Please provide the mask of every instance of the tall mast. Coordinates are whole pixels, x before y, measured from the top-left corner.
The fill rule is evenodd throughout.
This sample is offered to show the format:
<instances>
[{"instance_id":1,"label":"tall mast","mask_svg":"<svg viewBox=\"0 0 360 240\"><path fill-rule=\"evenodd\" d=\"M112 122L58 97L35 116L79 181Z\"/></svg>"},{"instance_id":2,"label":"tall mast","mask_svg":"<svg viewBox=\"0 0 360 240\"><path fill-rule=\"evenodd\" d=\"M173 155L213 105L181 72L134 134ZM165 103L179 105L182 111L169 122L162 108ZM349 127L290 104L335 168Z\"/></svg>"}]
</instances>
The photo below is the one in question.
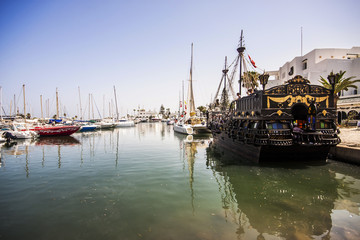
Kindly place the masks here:
<instances>
[{"instance_id":1,"label":"tall mast","mask_svg":"<svg viewBox=\"0 0 360 240\"><path fill-rule=\"evenodd\" d=\"M11 118L12 114L12 99L10 102L10 115L9 115Z\"/></svg>"},{"instance_id":2,"label":"tall mast","mask_svg":"<svg viewBox=\"0 0 360 240\"><path fill-rule=\"evenodd\" d=\"M81 100L80 87L78 87L79 95L79 102L80 106L79 104L80 108L80 120L82 120L83 119L82 114L82 109Z\"/></svg>"},{"instance_id":3,"label":"tall mast","mask_svg":"<svg viewBox=\"0 0 360 240\"><path fill-rule=\"evenodd\" d=\"M43 118L43 108L42 99L42 95L40 95L40 99L41 111L41 121Z\"/></svg>"},{"instance_id":4,"label":"tall mast","mask_svg":"<svg viewBox=\"0 0 360 240\"><path fill-rule=\"evenodd\" d=\"M239 65L239 93L241 97L241 92L242 76L242 65L243 53L245 49L245 47L243 45L243 30L241 30L241 35L240 39L239 48L237 48L237 50L239 54L239 59L240 57L239 62L240 60Z\"/></svg>"},{"instance_id":5,"label":"tall mast","mask_svg":"<svg viewBox=\"0 0 360 240\"><path fill-rule=\"evenodd\" d=\"M225 55L225 64L223 72L224 74L224 92L226 92L226 78L228 70L227 67L227 58Z\"/></svg>"},{"instance_id":6,"label":"tall mast","mask_svg":"<svg viewBox=\"0 0 360 240\"><path fill-rule=\"evenodd\" d=\"M89 121L91 118L91 114L90 116L91 110L91 95L89 92L89 104L88 117Z\"/></svg>"},{"instance_id":7,"label":"tall mast","mask_svg":"<svg viewBox=\"0 0 360 240\"><path fill-rule=\"evenodd\" d=\"M91 94L91 99L92 113L92 119L95 119L94 114L94 101L93 94Z\"/></svg>"},{"instance_id":8,"label":"tall mast","mask_svg":"<svg viewBox=\"0 0 360 240\"><path fill-rule=\"evenodd\" d=\"M192 75L193 59L193 42L191 45L191 62L190 73L189 86L188 93L189 109L189 113L194 112L195 112L195 108L194 97L192 81Z\"/></svg>"},{"instance_id":9,"label":"tall mast","mask_svg":"<svg viewBox=\"0 0 360 240\"><path fill-rule=\"evenodd\" d=\"M119 118L118 108L117 103L116 92L115 85L114 88L114 92L115 98L116 112L116 116L117 116L116 120L120 119Z\"/></svg>"},{"instance_id":10,"label":"tall mast","mask_svg":"<svg viewBox=\"0 0 360 240\"><path fill-rule=\"evenodd\" d=\"M0 120L2 120L2 88L0 85Z\"/></svg>"},{"instance_id":11,"label":"tall mast","mask_svg":"<svg viewBox=\"0 0 360 240\"><path fill-rule=\"evenodd\" d=\"M23 91L24 105L24 118L26 122L26 110L25 95L25 84L23 84Z\"/></svg>"},{"instance_id":12,"label":"tall mast","mask_svg":"<svg viewBox=\"0 0 360 240\"><path fill-rule=\"evenodd\" d=\"M180 119L180 115L181 101L181 91L179 91L179 105L178 116Z\"/></svg>"},{"instance_id":13,"label":"tall mast","mask_svg":"<svg viewBox=\"0 0 360 240\"><path fill-rule=\"evenodd\" d=\"M103 118L105 118L105 93L103 96Z\"/></svg>"},{"instance_id":14,"label":"tall mast","mask_svg":"<svg viewBox=\"0 0 360 240\"><path fill-rule=\"evenodd\" d=\"M16 117L17 113L16 99L15 93L14 95L14 117Z\"/></svg>"},{"instance_id":15,"label":"tall mast","mask_svg":"<svg viewBox=\"0 0 360 240\"><path fill-rule=\"evenodd\" d=\"M59 107L58 92L58 88L56 88L56 105L57 109L56 116L57 120L59 117Z\"/></svg>"},{"instance_id":16,"label":"tall mast","mask_svg":"<svg viewBox=\"0 0 360 240\"><path fill-rule=\"evenodd\" d=\"M182 82L182 115L184 112L184 108L185 104L184 99L184 79Z\"/></svg>"}]
</instances>

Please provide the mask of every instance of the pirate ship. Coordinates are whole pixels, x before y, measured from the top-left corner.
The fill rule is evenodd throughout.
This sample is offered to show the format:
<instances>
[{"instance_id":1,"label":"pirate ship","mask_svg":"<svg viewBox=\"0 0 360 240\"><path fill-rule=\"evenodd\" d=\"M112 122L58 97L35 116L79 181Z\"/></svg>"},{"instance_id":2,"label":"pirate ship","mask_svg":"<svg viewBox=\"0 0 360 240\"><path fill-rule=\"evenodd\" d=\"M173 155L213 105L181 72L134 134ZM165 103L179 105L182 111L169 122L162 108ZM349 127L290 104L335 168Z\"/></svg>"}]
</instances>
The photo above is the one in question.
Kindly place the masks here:
<instances>
[{"instance_id":1,"label":"pirate ship","mask_svg":"<svg viewBox=\"0 0 360 240\"><path fill-rule=\"evenodd\" d=\"M262 90L249 91L247 96L240 96L227 107L226 84L222 92L221 101L217 101L209 114L208 126L211 130L213 135L213 146L235 153L242 160L258 162L269 161L280 161L297 160L301 161L314 160L325 160L331 147L337 145L340 141L337 127L335 123L336 111L334 104L333 91L318 85L311 85L310 81L298 75L281 85L266 89L269 75L265 73L259 76L259 80L262 85ZM241 93L241 85L246 86L243 82L241 67L245 48L242 44L242 33L238 52L238 60L240 67L240 81L239 93ZM223 78L226 82L227 68L225 67Z\"/></svg>"}]
</instances>

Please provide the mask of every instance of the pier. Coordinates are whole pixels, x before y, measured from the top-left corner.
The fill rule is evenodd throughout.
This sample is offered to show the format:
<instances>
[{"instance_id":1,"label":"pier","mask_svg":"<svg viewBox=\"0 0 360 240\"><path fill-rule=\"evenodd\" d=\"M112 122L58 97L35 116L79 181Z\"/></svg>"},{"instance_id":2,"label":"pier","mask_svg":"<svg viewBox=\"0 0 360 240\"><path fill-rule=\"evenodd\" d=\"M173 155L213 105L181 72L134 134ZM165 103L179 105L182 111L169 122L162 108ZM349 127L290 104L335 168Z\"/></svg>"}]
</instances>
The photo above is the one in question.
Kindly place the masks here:
<instances>
[{"instance_id":1,"label":"pier","mask_svg":"<svg viewBox=\"0 0 360 240\"><path fill-rule=\"evenodd\" d=\"M360 165L360 128L340 128L340 137L342 142L335 147L331 148L330 153L330 158L334 160L345 162L353 164Z\"/></svg>"}]
</instances>

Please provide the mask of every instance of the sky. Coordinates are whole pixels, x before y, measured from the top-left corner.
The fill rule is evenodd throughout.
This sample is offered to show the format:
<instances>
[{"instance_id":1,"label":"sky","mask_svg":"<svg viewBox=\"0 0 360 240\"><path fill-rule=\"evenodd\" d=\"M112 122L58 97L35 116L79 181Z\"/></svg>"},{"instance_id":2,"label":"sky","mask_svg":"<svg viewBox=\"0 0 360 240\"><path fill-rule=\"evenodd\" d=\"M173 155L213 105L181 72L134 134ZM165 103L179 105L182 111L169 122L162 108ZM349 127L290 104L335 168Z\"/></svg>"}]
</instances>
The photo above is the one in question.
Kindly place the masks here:
<instances>
[{"instance_id":1,"label":"sky","mask_svg":"<svg viewBox=\"0 0 360 240\"><path fill-rule=\"evenodd\" d=\"M36 117L41 117L41 94L45 118L47 101L51 117L56 113L56 89L58 90L61 112L71 116L80 116L80 98L83 118L88 118L89 102L89 93L95 101L95 118L106 117L111 113L109 106L115 111L114 86L116 91L118 109L121 115L132 114L134 109L141 108L158 111L162 105L174 112L179 108L179 100L184 82L186 95L189 77L191 54L191 43L194 43L193 64L193 86L196 107L208 104L215 94L221 79L226 55L230 64L236 57L241 30L243 30L246 50L258 67L267 71L277 70L288 61L301 54L301 28L303 39L303 55L317 48L349 48L360 45L360 0L303 0L299 1L279 0L254 0L250 1L234 0L43 0L0 0L0 82L3 113L10 114L10 106L14 107L14 98L19 111L23 114L23 84L25 84L25 92L26 112Z\"/></svg>"}]
</instances>

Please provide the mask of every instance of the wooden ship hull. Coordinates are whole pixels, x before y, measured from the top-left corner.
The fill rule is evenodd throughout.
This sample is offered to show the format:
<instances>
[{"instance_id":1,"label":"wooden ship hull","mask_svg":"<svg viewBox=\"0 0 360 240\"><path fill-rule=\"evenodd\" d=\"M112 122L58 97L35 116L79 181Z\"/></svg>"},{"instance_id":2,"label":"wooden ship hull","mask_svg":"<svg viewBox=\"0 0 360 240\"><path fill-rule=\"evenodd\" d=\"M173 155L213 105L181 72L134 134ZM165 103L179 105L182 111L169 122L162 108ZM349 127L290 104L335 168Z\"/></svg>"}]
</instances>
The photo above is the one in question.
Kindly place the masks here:
<instances>
[{"instance_id":1,"label":"wooden ship hull","mask_svg":"<svg viewBox=\"0 0 360 240\"><path fill-rule=\"evenodd\" d=\"M216 132L213 136L213 143L216 149L222 151L226 151L231 152L233 157L235 157L240 161L245 162L249 162L258 163L272 161L270 162L302 161L300 162L311 161L324 161L327 157L330 150L331 145L293 145L295 144L284 146L263 145L259 145L249 144L244 142L237 139L233 139L224 133L216 134Z\"/></svg>"},{"instance_id":2,"label":"wooden ship hull","mask_svg":"<svg viewBox=\"0 0 360 240\"><path fill-rule=\"evenodd\" d=\"M250 95L239 99L233 102L228 111L218 112L213 111L210 115L210 122L209 127L212 131L213 137L213 144L223 150L231 152L240 160L256 162L277 161L308 161L312 160L321 161L325 161L332 146L336 146L340 141L337 127L335 123L336 117L332 91L323 87L315 85L310 85L308 81L300 76L296 76L285 84L261 91L257 91Z\"/></svg>"}]
</instances>

